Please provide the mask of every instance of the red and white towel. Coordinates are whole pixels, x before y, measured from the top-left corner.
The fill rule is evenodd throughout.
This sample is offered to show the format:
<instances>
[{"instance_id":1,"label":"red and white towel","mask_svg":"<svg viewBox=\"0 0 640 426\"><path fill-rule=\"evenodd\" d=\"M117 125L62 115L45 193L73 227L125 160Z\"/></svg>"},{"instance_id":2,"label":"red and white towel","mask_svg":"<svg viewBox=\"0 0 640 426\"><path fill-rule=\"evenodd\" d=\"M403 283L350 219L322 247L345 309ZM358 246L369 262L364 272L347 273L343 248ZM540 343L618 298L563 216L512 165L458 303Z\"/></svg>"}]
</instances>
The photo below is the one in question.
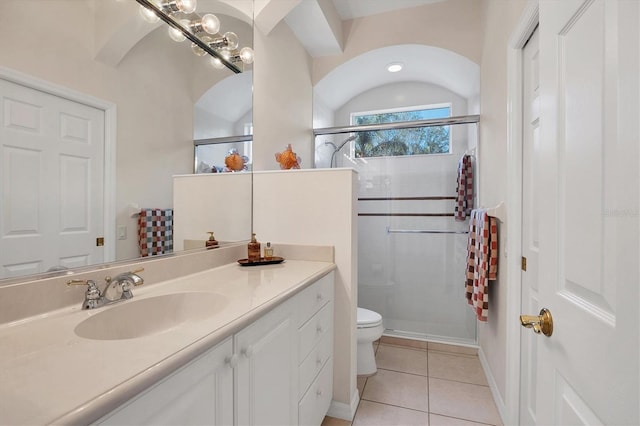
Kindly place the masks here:
<instances>
[{"instance_id":1,"label":"red and white towel","mask_svg":"<svg viewBox=\"0 0 640 426\"><path fill-rule=\"evenodd\" d=\"M140 254L143 257L169 253L173 251L173 209L142 209L139 214L138 225L138 231Z\"/></svg>"},{"instance_id":2,"label":"red and white towel","mask_svg":"<svg viewBox=\"0 0 640 426\"><path fill-rule=\"evenodd\" d=\"M475 312L478 320L486 322L488 318L489 296L489 282L497 279L498 257L498 240L497 219L488 215L485 209L475 209L471 211L470 218L467 250L466 291L467 302L471 305Z\"/></svg>"},{"instance_id":3,"label":"red and white towel","mask_svg":"<svg viewBox=\"0 0 640 426\"><path fill-rule=\"evenodd\" d=\"M472 156L464 154L461 158L458 165L456 196L454 216L456 221L464 221L470 214L473 207L473 171Z\"/></svg>"}]
</instances>

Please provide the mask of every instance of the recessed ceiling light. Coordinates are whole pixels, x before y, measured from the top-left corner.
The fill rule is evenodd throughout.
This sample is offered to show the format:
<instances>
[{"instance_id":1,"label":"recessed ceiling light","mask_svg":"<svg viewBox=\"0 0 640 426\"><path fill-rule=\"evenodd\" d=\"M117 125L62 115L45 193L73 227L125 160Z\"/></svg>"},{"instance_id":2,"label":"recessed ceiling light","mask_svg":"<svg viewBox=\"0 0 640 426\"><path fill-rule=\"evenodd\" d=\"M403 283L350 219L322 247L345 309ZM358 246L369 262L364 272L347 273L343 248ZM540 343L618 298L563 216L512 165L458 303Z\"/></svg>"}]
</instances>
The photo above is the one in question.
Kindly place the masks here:
<instances>
[{"instance_id":1,"label":"recessed ceiling light","mask_svg":"<svg viewBox=\"0 0 640 426\"><path fill-rule=\"evenodd\" d=\"M399 62L395 62L387 65L387 71L394 73L397 72L401 71L403 68L403 64Z\"/></svg>"}]
</instances>

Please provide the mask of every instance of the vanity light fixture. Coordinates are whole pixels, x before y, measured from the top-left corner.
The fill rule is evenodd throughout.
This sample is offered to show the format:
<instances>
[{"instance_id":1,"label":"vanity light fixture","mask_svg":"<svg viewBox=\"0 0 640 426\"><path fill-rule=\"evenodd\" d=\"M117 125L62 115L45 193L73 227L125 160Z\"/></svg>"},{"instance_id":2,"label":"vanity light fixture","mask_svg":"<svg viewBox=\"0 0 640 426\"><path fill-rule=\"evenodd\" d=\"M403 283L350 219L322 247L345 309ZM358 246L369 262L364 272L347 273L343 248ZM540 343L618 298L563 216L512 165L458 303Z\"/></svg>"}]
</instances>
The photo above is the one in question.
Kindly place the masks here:
<instances>
[{"instance_id":1,"label":"vanity light fixture","mask_svg":"<svg viewBox=\"0 0 640 426\"><path fill-rule=\"evenodd\" d=\"M231 32L225 32L223 36L213 40L209 45L211 47L215 49L235 50L239 46L239 41L238 37L235 33Z\"/></svg>"},{"instance_id":2,"label":"vanity light fixture","mask_svg":"<svg viewBox=\"0 0 640 426\"><path fill-rule=\"evenodd\" d=\"M178 12L186 14L190 14L195 12L197 5L197 0L171 0L169 1L164 1L160 2L160 6L163 12L168 14L172 14Z\"/></svg>"},{"instance_id":3,"label":"vanity light fixture","mask_svg":"<svg viewBox=\"0 0 640 426\"><path fill-rule=\"evenodd\" d=\"M401 71L403 68L403 64L400 62L394 62L387 65L386 68L388 72L395 73Z\"/></svg>"},{"instance_id":4,"label":"vanity light fixture","mask_svg":"<svg viewBox=\"0 0 640 426\"><path fill-rule=\"evenodd\" d=\"M211 64L216 68L221 69L226 67L237 73L243 72L236 64L240 63L251 64L254 58L253 50L249 47L244 47L238 51L239 41L238 36L230 31L220 34L220 21L215 15L208 13L201 16L196 13L197 0L134 0L141 5L140 13L144 20L151 23L155 23L161 20L168 24L169 35L175 42L181 42L187 39L191 42L191 50L198 56L203 56L207 54L211 56Z\"/></svg>"}]
</instances>

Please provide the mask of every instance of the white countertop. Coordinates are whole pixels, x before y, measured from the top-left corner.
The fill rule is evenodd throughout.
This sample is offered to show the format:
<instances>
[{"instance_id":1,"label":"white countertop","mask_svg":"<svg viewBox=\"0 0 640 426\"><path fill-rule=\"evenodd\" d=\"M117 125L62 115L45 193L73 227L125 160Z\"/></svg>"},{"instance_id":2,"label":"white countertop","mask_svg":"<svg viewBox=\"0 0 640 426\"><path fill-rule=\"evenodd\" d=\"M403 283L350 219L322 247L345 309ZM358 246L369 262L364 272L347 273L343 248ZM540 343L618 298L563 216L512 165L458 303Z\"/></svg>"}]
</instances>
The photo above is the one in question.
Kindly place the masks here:
<instances>
[{"instance_id":1,"label":"white countertop","mask_svg":"<svg viewBox=\"0 0 640 426\"><path fill-rule=\"evenodd\" d=\"M334 263L309 261L289 260L282 264L253 267L242 267L237 264L231 264L148 286L135 287L133 299L93 310L81 310L80 305L0 327L0 424L75 424L95 421L147 387L232 334L248 325L259 316L335 268ZM125 303L134 303L140 299L177 292L210 292L226 296L228 303L220 312L205 319L186 323L153 335L123 340L94 340L78 337L73 329L86 318Z\"/></svg>"}]
</instances>

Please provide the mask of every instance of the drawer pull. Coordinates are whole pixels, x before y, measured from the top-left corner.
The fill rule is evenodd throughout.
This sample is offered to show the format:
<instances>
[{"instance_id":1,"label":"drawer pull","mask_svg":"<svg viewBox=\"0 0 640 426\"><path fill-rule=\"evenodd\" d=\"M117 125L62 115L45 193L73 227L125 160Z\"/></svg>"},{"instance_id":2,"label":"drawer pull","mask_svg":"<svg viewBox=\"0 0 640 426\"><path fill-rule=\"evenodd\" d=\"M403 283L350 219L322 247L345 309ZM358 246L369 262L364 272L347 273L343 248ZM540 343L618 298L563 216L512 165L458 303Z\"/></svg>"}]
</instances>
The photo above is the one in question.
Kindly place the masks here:
<instances>
[{"instance_id":1,"label":"drawer pull","mask_svg":"<svg viewBox=\"0 0 640 426\"><path fill-rule=\"evenodd\" d=\"M234 354L230 356L225 358L225 362L230 368L234 368L237 366L238 358L237 354Z\"/></svg>"},{"instance_id":2,"label":"drawer pull","mask_svg":"<svg viewBox=\"0 0 640 426\"><path fill-rule=\"evenodd\" d=\"M253 350L253 346L248 346L248 347L241 350L241 354L248 358L249 358L252 356Z\"/></svg>"},{"instance_id":3,"label":"drawer pull","mask_svg":"<svg viewBox=\"0 0 640 426\"><path fill-rule=\"evenodd\" d=\"M319 356L316 361L316 363L319 367L322 363L322 360Z\"/></svg>"},{"instance_id":4,"label":"drawer pull","mask_svg":"<svg viewBox=\"0 0 640 426\"><path fill-rule=\"evenodd\" d=\"M322 293L318 293L316 297L317 299L317 301L321 301L323 300L323 296Z\"/></svg>"},{"instance_id":5,"label":"drawer pull","mask_svg":"<svg viewBox=\"0 0 640 426\"><path fill-rule=\"evenodd\" d=\"M322 325L320 324L318 324L316 328L316 330L318 334L322 334L324 330L323 329Z\"/></svg>"},{"instance_id":6,"label":"drawer pull","mask_svg":"<svg viewBox=\"0 0 640 426\"><path fill-rule=\"evenodd\" d=\"M316 392L316 396L319 397L321 397L323 393L321 389L318 389Z\"/></svg>"}]
</instances>

